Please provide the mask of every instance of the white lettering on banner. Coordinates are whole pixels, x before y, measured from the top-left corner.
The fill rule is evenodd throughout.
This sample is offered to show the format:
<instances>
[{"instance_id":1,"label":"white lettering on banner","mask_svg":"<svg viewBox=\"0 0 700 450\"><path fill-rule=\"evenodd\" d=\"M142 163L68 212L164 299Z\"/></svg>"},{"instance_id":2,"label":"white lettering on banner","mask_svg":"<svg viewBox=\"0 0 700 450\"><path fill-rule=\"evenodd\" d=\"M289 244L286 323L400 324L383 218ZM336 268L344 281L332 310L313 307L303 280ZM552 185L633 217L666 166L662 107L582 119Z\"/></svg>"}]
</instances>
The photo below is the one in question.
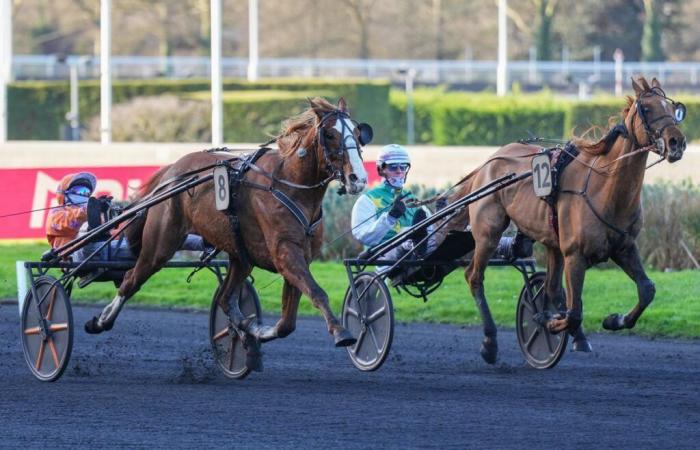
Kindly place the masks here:
<instances>
[{"instance_id":1,"label":"white lettering on banner","mask_svg":"<svg viewBox=\"0 0 700 450\"><path fill-rule=\"evenodd\" d=\"M116 200L122 200L124 197L124 190L122 185L119 181L111 179L99 179L97 183L96 189L96 193L102 194L107 193L111 196Z\"/></svg>"},{"instance_id":2,"label":"white lettering on banner","mask_svg":"<svg viewBox=\"0 0 700 450\"><path fill-rule=\"evenodd\" d=\"M139 179L129 179L127 182L127 197L122 198L125 200L129 197L133 196L136 192L141 186L143 180Z\"/></svg>"},{"instance_id":3,"label":"white lettering on banner","mask_svg":"<svg viewBox=\"0 0 700 450\"><path fill-rule=\"evenodd\" d=\"M61 179L55 179L42 171L37 171L31 210L38 210L31 213L29 227L32 229L39 229L43 228L47 214L46 207L51 198L49 207L59 206L55 198L57 188ZM135 192L142 185L142 180L138 179L128 179L126 187L119 181L113 179L103 178L98 180L95 192L110 195L116 200L124 200Z\"/></svg>"},{"instance_id":4,"label":"white lettering on banner","mask_svg":"<svg viewBox=\"0 0 700 450\"><path fill-rule=\"evenodd\" d=\"M49 195L54 195L60 181L54 179L42 171L37 171L32 206L31 210L39 210L31 213L29 226L33 229L39 229L43 226L47 212L41 209L45 208L47 204Z\"/></svg>"}]
</instances>

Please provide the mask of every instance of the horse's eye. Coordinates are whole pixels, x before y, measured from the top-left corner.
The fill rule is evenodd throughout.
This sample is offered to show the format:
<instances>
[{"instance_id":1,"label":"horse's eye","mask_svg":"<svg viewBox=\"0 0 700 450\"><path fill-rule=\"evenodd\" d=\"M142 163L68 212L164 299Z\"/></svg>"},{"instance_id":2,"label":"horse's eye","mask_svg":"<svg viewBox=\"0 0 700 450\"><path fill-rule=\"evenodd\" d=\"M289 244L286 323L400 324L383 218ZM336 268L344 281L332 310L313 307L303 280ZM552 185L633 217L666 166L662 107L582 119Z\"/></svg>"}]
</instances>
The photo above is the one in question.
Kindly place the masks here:
<instances>
[{"instance_id":1,"label":"horse's eye","mask_svg":"<svg viewBox=\"0 0 700 450\"><path fill-rule=\"evenodd\" d=\"M325 132L325 137L327 140L331 140L334 139L334 134L333 134L329 132Z\"/></svg>"}]
</instances>

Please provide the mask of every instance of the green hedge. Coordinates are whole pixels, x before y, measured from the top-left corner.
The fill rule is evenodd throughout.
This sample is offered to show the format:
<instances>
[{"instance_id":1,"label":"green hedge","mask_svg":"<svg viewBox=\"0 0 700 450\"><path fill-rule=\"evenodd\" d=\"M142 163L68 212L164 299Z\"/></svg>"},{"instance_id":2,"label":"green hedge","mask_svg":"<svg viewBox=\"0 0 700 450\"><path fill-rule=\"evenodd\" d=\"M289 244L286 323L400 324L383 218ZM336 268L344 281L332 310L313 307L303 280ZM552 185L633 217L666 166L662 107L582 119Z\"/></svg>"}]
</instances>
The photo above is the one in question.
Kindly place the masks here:
<instances>
[{"instance_id":1,"label":"green hedge","mask_svg":"<svg viewBox=\"0 0 700 450\"><path fill-rule=\"evenodd\" d=\"M517 94L502 98L486 93L445 92L440 89L427 89L414 92L414 103L416 143L433 143L439 145L501 145L527 137L529 131L538 136L557 139L570 138L573 134L582 135L593 126L607 129L609 124L620 121L620 113L625 105L625 100L616 97L602 96L586 101L559 99L547 93L533 94ZM392 138L399 142L405 142L406 130L406 95L400 91L392 91L390 96L392 120ZM687 117L681 127L689 141L700 139L700 97L680 96L676 99L684 102L688 110Z\"/></svg>"},{"instance_id":2,"label":"green hedge","mask_svg":"<svg viewBox=\"0 0 700 450\"><path fill-rule=\"evenodd\" d=\"M434 143L440 145L500 145L527 137L528 131L538 136L561 137L566 117L566 104L548 97L535 96L529 97L514 96L499 98L491 95L455 93L446 95L433 107Z\"/></svg>"},{"instance_id":3,"label":"green hedge","mask_svg":"<svg viewBox=\"0 0 700 450\"><path fill-rule=\"evenodd\" d=\"M389 142L388 125L390 118L388 98L389 94L389 83L357 80L266 80L262 82L252 83L236 80L224 80L223 87L225 92L256 90L300 91L312 97L324 92L333 101L342 96L348 101L353 118L372 124L375 129L375 142ZM69 109L69 85L68 81L52 82L32 82L13 82L8 89L8 134L10 139L60 139L60 128L65 125L65 114ZM115 104L140 96L152 96L165 93L182 94L209 90L210 86L208 80L177 80L158 79L154 80L139 80L117 81L113 83L112 97ZM80 115L84 120L99 113L100 103L99 81L95 80L81 81L79 91ZM288 113L279 105L280 110L286 118L294 113Z\"/></svg>"}]
</instances>

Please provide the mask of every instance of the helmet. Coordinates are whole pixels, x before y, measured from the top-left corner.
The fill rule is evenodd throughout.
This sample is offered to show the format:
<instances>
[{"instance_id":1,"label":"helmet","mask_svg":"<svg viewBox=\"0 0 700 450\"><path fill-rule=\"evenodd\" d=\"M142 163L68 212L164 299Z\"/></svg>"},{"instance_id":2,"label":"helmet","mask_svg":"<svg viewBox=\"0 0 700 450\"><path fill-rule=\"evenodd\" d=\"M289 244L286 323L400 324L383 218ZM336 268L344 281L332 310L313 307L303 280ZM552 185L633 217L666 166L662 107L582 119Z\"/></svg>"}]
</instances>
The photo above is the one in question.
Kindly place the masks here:
<instances>
[{"instance_id":1,"label":"helmet","mask_svg":"<svg viewBox=\"0 0 700 450\"><path fill-rule=\"evenodd\" d=\"M381 171L385 164L400 163L410 164L410 158L406 149L400 145L396 144L392 144L384 146L380 149L379 154L376 160L377 171L381 174Z\"/></svg>"},{"instance_id":2,"label":"helmet","mask_svg":"<svg viewBox=\"0 0 700 450\"><path fill-rule=\"evenodd\" d=\"M91 194L93 192L96 186L96 177L92 173L88 172L82 172L74 175L68 186L67 191L74 187L79 186L83 186L89 189Z\"/></svg>"},{"instance_id":3,"label":"helmet","mask_svg":"<svg viewBox=\"0 0 700 450\"><path fill-rule=\"evenodd\" d=\"M96 177L91 173L85 172L74 174L69 174L62 179L57 192L59 195L58 199L60 203L67 204L74 204L79 205L87 202L94 191L96 186Z\"/></svg>"}]
</instances>

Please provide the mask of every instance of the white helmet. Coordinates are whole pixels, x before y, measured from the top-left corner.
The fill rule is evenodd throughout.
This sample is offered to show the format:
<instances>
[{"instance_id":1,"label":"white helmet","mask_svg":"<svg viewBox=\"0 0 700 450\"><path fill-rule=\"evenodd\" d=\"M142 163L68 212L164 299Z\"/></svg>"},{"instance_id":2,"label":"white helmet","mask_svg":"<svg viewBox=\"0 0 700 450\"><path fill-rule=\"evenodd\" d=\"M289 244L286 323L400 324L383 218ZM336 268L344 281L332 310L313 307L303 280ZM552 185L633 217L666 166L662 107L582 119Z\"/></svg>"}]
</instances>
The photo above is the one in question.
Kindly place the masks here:
<instances>
[{"instance_id":1,"label":"white helmet","mask_svg":"<svg viewBox=\"0 0 700 450\"><path fill-rule=\"evenodd\" d=\"M376 160L377 171L380 173L385 164L401 163L410 164L410 158L406 149L400 145L396 144L392 144L382 147L380 150Z\"/></svg>"}]
</instances>

